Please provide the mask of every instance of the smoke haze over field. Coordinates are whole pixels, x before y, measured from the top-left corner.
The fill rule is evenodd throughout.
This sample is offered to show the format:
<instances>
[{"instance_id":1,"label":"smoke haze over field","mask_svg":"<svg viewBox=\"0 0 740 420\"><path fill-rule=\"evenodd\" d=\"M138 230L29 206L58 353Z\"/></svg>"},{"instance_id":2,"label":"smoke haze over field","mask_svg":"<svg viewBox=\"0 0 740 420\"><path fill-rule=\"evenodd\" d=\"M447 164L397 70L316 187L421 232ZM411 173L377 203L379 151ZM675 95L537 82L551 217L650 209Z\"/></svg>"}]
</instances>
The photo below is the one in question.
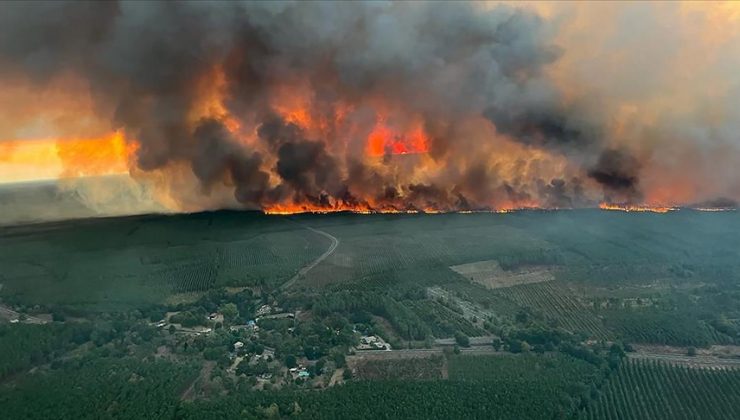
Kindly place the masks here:
<instances>
[{"instance_id":1,"label":"smoke haze over field","mask_svg":"<svg viewBox=\"0 0 740 420\"><path fill-rule=\"evenodd\" d=\"M561 208L595 206L601 202L674 206L722 199L731 203L740 198L740 73L740 7L729 3L468 4L452 3L187 2L181 3L100 2L1 3L0 8L0 80L11 88L0 94L0 175L25 168L21 151L28 139L49 138L59 155L57 176L74 177L126 172L171 212L228 207L281 211L322 210L471 210L534 207ZM125 139L89 144L71 139L109 138L112 132Z\"/></svg>"}]
</instances>

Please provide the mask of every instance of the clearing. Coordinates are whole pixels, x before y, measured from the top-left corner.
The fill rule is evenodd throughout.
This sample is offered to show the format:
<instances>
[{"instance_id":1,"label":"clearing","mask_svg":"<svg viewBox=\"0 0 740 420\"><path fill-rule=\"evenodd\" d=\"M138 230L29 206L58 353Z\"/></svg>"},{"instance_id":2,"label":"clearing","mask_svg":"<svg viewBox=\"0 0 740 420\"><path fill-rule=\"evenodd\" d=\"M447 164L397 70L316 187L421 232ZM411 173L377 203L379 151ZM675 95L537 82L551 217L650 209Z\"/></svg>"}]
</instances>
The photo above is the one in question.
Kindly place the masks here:
<instances>
[{"instance_id":1,"label":"clearing","mask_svg":"<svg viewBox=\"0 0 740 420\"><path fill-rule=\"evenodd\" d=\"M465 264L450 266L450 269L465 277L490 289L504 288L519 285L552 281L554 277L549 268L545 266L529 266L510 271L503 270L497 260L486 260Z\"/></svg>"}]
</instances>

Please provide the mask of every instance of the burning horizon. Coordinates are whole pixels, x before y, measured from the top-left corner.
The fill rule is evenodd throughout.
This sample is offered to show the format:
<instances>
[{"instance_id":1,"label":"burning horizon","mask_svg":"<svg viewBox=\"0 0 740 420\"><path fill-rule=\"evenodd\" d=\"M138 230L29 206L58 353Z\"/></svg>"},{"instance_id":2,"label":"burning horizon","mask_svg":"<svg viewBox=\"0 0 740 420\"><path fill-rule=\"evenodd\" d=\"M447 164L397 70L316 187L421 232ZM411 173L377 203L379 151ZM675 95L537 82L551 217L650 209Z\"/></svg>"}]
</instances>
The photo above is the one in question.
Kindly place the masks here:
<instances>
[{"instance_id":1,"label":"burning horizon","mask_svg":"<svg viewBox=\"0 0 740 420\"><path fill-rule=\"evenodd\" d=\"M327 3L195 3L165 4L52 2L0 4L0 79L13 87L0 94L0 182L45 178L63 179L125 173L154 191L161 205L173 212L223 208L259 209L272 214L303 212L462 212L595 207L610 210L666 212L679 207L722 209L734 207L740 198L740 180L735 171L740 155L740 77L740 8L725 3L699 7L694 4L572 5L530 4L520 6L424 3L355 3L338 6ZM695 62L698 50L707 58Z\"/></svg>"}]
</instances>

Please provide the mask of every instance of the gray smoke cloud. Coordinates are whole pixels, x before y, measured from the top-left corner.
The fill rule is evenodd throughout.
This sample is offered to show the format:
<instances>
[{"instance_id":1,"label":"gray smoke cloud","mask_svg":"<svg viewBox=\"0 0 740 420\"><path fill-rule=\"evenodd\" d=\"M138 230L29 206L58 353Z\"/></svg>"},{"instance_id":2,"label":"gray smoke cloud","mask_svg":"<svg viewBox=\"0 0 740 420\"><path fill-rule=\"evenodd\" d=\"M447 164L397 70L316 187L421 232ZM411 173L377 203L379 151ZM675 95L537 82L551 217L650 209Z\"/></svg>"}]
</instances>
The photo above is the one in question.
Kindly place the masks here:
<instances>
[{"instance_id":1,"label":"gray smoke cloud","mask_svg":"<svg viewBox=\"0 0 740 420\"><path fill-rule=\"evenodd\" d=\"M0 62L7 73L24 72L41 84L60 72L71 71L88 79L93 94L114 128L124 127L128 136L138 140L137 165L145 172L183 163L189 165L202 188L233 188L235 199L253 209L289 201L330 208L340 203L404 209L482 209L506 202L534 202L546 207L570 207L594 204L585 192L590 182L604 190L605 195L629 202L640 198L640 164L630 151L609 146L600 117L576 104L568 103L544 71L564 53L553 41L555 28L530 11L503 6L484 11L470 3L198 2L33 2L0 4ZM390 111L392 123L404 128L420 118L430 141L428 156L388 156L370 165L364 153L366 138L376 122L374 109L379 102ZM229 114L241 122L240 133L256 133L254 142L245 142L217 115L193 121L192 115L201 100L201 88L216 66L224 73L224 104ZM286 89L307 92L312 120L334 122L341 109L349 109L341 122L331 123L317 134L288 120L275 109L275 99ZM495 159L502 136L521 150L540 150L565 161L571 169L553 174L546 162L518 160L508 166ZM433 174L419 180L425 166L437 166Z\"/></svg>"}]
</instances>

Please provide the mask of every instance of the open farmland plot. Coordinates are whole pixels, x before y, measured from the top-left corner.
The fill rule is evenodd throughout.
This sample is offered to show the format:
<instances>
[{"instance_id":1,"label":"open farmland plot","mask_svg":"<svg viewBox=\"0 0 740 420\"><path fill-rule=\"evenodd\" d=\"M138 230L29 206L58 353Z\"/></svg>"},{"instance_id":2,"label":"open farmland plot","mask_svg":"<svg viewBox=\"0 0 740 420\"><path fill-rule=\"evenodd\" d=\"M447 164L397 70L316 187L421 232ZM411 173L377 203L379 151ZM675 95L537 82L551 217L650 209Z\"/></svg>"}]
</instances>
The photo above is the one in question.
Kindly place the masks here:
<instances>
[{"instance_id":1,"label":"open farmland plot","mask_svg":"<svg viewBox=\"0 0 740 420\"><path fill-rule=\"evenodd\" d=\"M452 266L450 268L457 273L490 289L509 287L517 285L544 282L553 280L555 278L547 267L525 267L510 271L506 271L502 269L498 261L492 260L471 263Z\"/></svg>"},{"instance_id":2,"label":"open farmland plot","mask_svg":"<svg viewBox=\"0 0 740 420\"><path fill-rule=\"evenodd\" d=\"M740 419L740 370L724 370L678 366L666 363L632 360L623 364L616 375L612 375L599 394L598 399L579 417L587 419Z\"/></svg>"},{"instance_id":3,"label":"open farmland plot","mask_svg":"<svg viewBox=\"0 0 740 420\"><path fill-rule=\"evenodd\" d=\"M426 355L420 354L415 357L399 358L387 357L357 356L357 360L352 360L353 369L356 375L362 379L373 380L423 380L442 379L446 362L443 356L439 353L431 353Z\"/></svg>"}]
</instances>

